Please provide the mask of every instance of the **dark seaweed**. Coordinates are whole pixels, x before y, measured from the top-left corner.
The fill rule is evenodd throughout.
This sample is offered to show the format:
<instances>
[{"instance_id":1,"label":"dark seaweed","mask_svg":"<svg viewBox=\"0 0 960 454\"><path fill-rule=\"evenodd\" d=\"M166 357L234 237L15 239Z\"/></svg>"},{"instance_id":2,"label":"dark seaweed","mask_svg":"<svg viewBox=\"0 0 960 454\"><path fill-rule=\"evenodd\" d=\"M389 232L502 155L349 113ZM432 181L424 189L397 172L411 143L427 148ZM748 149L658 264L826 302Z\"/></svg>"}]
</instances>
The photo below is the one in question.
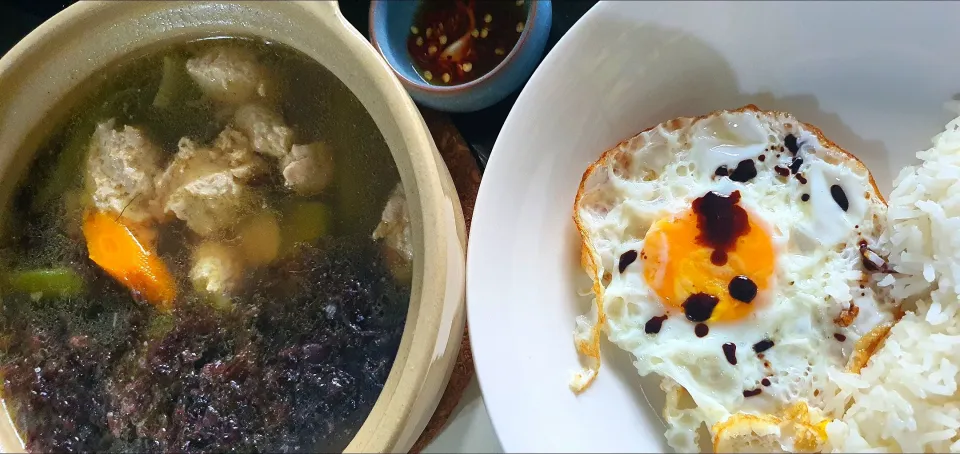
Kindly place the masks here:
<instances>
[{"instance_id":1,"label":"dark seaweed","mask_svg":"<svg viewBox=\"0 0 960 454\"><path fill-rule=\"evenodd\" d=\"M29 451L34 452L103 450L111 440L106 429L106 412L108 397L105 384L119 356L136 342L136 333L143 324L148 309L134 301L126 291L107 279L95 279L96 286L89 292L90 297L33 301L26 295L11 294L4 297L1 317L5 339L2 358L5 395L12 398L7 400ZM89 267L80 267L87 274L98 272Z\"/></svg>"},{"instance_id":2,"label":"dark seaweed","mask_svg":"<svg viewBox=\"0 0 960 454\"><path fill-rule=\"evenodd\" d=\"M317 336L329 334L348 342L340 347L359 347L368 343L363 339L372 339L377 346L385 333L400 329L396 322L404 316L403 294L396 286L388 273L374 242L361 238L353 238L348 240L332 240L318 247L308 247L301 250L297 259L287 261L277 266L252 296L256 306L262 308L256 324L271 346L277 348L293 343L305 343L317 341Z\"/></svg>"},{"instance_id":3,"label":"dark seaweed","mask_svg":"<svg viewBox=\"0 0 960 454\"><path fill-rule=\"evenodd\" d=\"M165 324L150 306L134 301L129 292L81 257L85 252L80 244L60 249L58 261L66 255L91 287L84 297L34 301L28 295L6 294L0 312L0 327L5 336L0 347L4 386L18 426L30 452L107 451L117 452L336 451L344 449L379 396L398 348L407 306L405 289L396 287L373 240L363 238L346 238L301 248L297 254L252 277L260 282L238 300L234 311L218 312L199 302L183 304ZM48 220L35 216L18 242L24 248L40 247L37 236L49 237Z\"/></svg>"},{"instance_id":4,"label":"dark seaweed","mask_svg":"<svg viewBox=\"0 0 960 454\"><path fill-rule=\"evenodd\" d=\"M105 403L107 399L104 388L98 385L106 376L108 369L104 360L111 356L100 346L81 337L66 337L57 333L39 331L25 340L21 355L15 360L5 363L3 368L5 393L15 398L13 412L29 452L95 451L103 449L105 440Z\"/></svg>"},{"instance_id":5,"label":"dark seaweed","mask_svg":"<svg viewBox=\"0 0 960 454\"><path fill-rule=\"evenodd\" d=\"M252 405L260 403L250 401L245 395L257 378L255 348L251 342L252 333L245 328L245 314L239 311L221 314L198 304L177 310L171 329L166 332L154 332L141 349L131 352L117 372L110 388L112 397L109 424L111 433L125 444L138 440L142 451L217 451L250 449L257 446L262 438L259 417Z\"/></svg>"},{"instance_id":6,"label":"dark seaweed","mask_svg":"<svg viewBox=\"0 0 960 454\"><path fill-rule=\"evenodd\" d=\"M124 443L140 439L140 450L189 452L254 451L290 452L343 450L354 434L379 395L399 345L406 305L401 290L394 285L371 240L358 247L356 239L301 249L300 255L268 270L261 285L232 313L220 314L201 306L180 312L174 328L134 355L112 391L117 395L110 424L113 435Z\"/></svg>"},{"instance_id":7,"label":"dark seaweed","mask_svg":"<svg viewBox=\"0 0 960 454\"><path fill-rule=\"evenodd\" d=\"M394 284L373 242L357 238L302 250L300 257L278 267L272 285L264 285L262 295L272 298L256 297L261 311L256 323L266 351L277 352L273 358L265 358L266 369L264 379L270 394L278 397L276 406L286 401L294 410L284 432L274 442L273 449L281 451L299 451L315 449L338 451L344 448L374 403L388 374L398 348L407 306L404 293Z\"/></svg>"}]
</instances>

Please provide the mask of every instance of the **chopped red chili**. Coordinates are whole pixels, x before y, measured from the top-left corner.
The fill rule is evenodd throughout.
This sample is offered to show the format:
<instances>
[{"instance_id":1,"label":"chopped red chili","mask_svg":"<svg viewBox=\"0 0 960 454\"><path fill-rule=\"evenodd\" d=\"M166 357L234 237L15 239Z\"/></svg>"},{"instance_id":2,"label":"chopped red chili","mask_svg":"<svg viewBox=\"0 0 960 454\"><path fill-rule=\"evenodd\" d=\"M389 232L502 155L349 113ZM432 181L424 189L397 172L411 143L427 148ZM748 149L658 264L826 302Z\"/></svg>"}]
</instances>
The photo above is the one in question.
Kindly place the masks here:
<instances>
[{"instance_id":1,"label":"chopped red chili","mask_svg":"<svg viewBox=\"0 0 960 454\"><path fill-rule=\"evenodd\" d=\"M407 47L416 68L426 82L436 85L456 85L475 80L501 63L517 43L526 25L527 5L523 0L421 0L407 40Z\"/></svg>"}]
</instances>

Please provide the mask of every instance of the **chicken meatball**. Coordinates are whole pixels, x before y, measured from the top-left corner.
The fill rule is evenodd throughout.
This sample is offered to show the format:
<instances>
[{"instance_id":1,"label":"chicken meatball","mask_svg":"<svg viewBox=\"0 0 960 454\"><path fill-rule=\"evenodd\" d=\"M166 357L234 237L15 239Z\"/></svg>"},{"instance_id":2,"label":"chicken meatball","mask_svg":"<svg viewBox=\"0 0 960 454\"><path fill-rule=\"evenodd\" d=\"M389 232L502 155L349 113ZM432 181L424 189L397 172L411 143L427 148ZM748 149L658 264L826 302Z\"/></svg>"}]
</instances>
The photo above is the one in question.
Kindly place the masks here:
<instances>
[{"instance_id":1,"label":"chicken meatball","mask_svg":"<svg viewBox=\"0 0 960 454\"><path fill-rule=\"evenodd\" d=\"M114 129L115 120L111 119L98 125L90 142L85 169L85 184L90 195L93 206L99 210L120 213L126 218L136 222L151 222L157 213L154 202L155 194L154 180L161 171L160 166L161 150L147 136L143 130L132 126L125 126L121 129Z\"/></svg>"},{"instance_id":2,"label":"chicken meatball","mask_svg":"<svg viewBox=\"0 0 960 454\"><path fill-rule=\"evenodd\" d=\"M293 130L286 125L281 115L260 104L248 104L239 108L234 115L234 125L248 136L255 151L279 159L283 159L289 154L294 137Z\"/></svg>"},{"instance_id":3,"label":"chicken meatball","mask_svg":"<svg viewBox=\"0 0 960 454\"><path fill-rule=\"evenodd\" d=\"M165 213L172 214L186 222L189 228L204 237L229 229L237 224L241 217L259 202L256 190L249 185L269 173L269 166L261 157L252 151L245 136L228 127L215 141L213 147L199 147L191 139L183 138L179 144L179 151L157 182L160 203Z\"/></svg>"},{"instance_id":4,"label":"chicken meatball","mask_svg":"<svg viewBox=\"0 0 960 454\"><path fill-rule=\"evenodd\" d=\"M293 145L290 154L280 162L286 187L296 193L303 196L312 196L318 194L328 186L332 180L334 167L333 154L326 145L320 142L316 142L308 145Z\"/></svg>"},{"instance_id":5,"label":"chicken meatball","mask_svg":"<svg viewBox=\"0 0 960 454\"><path fill-rule=\"evenodd\" d=\"M199 56L189 59L186 63L186 69L191 78L196 82L206 96L220 102L236 105L251 101L268 97L270 89L267 72L257 61L253 53L245 49L233 47L219 47L209 50Z\"/></svg>"}]
</instances>

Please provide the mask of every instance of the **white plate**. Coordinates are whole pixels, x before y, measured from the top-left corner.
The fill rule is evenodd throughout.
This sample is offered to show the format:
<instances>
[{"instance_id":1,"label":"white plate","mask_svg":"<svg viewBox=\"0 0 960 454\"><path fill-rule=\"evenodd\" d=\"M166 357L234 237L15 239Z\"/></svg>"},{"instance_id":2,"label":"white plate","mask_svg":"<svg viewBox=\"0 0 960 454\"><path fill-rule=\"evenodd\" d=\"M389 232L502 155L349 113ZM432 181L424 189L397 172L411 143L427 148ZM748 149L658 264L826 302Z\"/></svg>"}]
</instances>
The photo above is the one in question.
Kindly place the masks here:
<instances>
[{"instance_id":1,"label":"white plate","mask_svg":"<svg viewBox=\"0 0 960 454\"><path fill-rule=\"evenodd\" d=\"M960 3L948 2L796 2L691 3L614 2L597 5L560 41L530 80L503 127L484 176L474 214L468 258L468 316L479 380L493 424L506 452L650 452L667 450L658 416L663 399L656 380L638 378L627 354L604 342L604 365L594 386L578 397L566 387L572 372L580 366L572 341L574 320L590 303L576 292L587 288L579 263L578 239L571 217L576 188L587 165L620 140L667 119L753 103L764 109L783 110L819 127L838 144L858 155L873 171L881 189L887 193L898 170L914 161L914 152L929 147L929 140L951 117L941 106L960 90L960 28L956 27ZM645 391L656 410L651 409L641 391Z\"/></svg>"}]
</instances>

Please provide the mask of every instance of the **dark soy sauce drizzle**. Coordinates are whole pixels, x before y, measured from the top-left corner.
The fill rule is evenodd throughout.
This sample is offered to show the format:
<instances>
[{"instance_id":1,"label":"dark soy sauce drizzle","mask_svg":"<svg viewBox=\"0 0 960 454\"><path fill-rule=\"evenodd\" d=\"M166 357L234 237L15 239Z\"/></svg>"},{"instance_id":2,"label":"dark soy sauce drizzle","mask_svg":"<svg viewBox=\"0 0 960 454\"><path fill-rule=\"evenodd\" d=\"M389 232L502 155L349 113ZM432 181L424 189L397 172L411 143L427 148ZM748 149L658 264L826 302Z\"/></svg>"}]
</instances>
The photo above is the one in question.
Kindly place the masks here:
<instances>
[{"instance_id":1,"label":"dark soy sauce drizzle","mask_svg":"<svg viewBox=\"0 0 960 454\"><path fill-rule=\"evenodd\" d=\"M835 339L840 342L844 342L846 340L846 336L840 333L835 333L834 336Z\"/></svg>"},{"instance_id":2,"label":"dark soy sauce drizzle","mask_svg":"<svg viewBox=\"0 0 960 454\"><path fill-rule=\"evenodd\" d=\"M798 173L795 176L798 181L802 184L806 184L807 182L807 180L802 174Z\"/></svg>"},{"instance_id":3,"label":"dark soy sauce drizzle","mask_svg":"<svg viewBox=\"0 0 960 454\"><path fill-rule=\"evenodd\" d=\"M754 161L750 159L739 162L734 172L730 175L730 179L737 182L746 182L757 176L757 170Z\"/></svg>"},{"instance_id":4,"label":"dark soy sauce drizzle","mask_svg":"<svg viewBox=\"0 0 960 454\"><path fill-rule=\"evenodd\" d=\"M645 325L645 332L648 334L654 334L658 333L662 329L662 325L664 321L668 318L665 314L661 316L656 316L647 321Z\"/></svg>"},{"instance_id":5,"label":"dark soy sauce drizzle","mask_svg":"<svg viewBox=\"0 0 960 454\"><path fill-rule=\"evenodd\" d=\"M747 182L757 176L757 170L753 159L741 160L731 174L727 166L720 166L715 171L715 176L727 176L734 181L743 183ZM763 158L762 154L759 158Z\"/></svg>"},{"instance_id":6,"label":"dark soy sauce drizzle","mask_svg":"<svg viewBox=\"0 0 960 454\"><path fill-rule=\"evenodd\" d=\"M625 269L637 259L638 255L637 251L633 250L629 250L621 255L619 259L618 269L621 274L625 271Z\"/></svg>"},{"instance_id":7,"label":"dark soy sauce drizzle","mask_svg":"<svg viewBox=\"0 0 960 454\"><path fill-rule=\"evenodd\" d=\"M722 349L727 360L731 365L737 365L736 348L736 344L732 343L726 343L722 345Z\"/></svg>"},{"instance_id":8,"label":"dark soy sauce drizzle","mask_svg":"<svg viewBox=\"0 0 960 454\"><path fill-rule=\"evenodd\" d=\"M768 378L764 378L761 380L761 384L764 386L769 387L771 384L770 380Z\"/></svg>"},{"instance_id":9,"label":"dark soy sauce drizzle","mask_svg":"<svg viewBox=\"0 0 960 454\"><path fill-rule=\"evenodd\" d=\"M734 247L738 238L749 232L749 225L746 211L741 207L737 205L741 197L740 191L733 191L728 197L712 191L693 201L692 206L693 210L697 215L697 226L700 233L696 238L699 243L714 249L711 258L712 263L719 267L727 263L727 252Z\"/></svg>"},{"instance_id":10,"label":"dark soy sauce drizzle","mask_svg":"<svg viewBox=\"0 0 960 454\"><path fill-rule=\"evenodd\" d=\"M796 136L792 134L787 134L784 139L784 143L787 149L791 154L796 155L799 151L799 147L798 140Z\"/></svg>"},{"instance_id":11,"label":"dark soy sauce drizzle","mask_svg":"<svg viewBox=\"0 0 960 454\"><path fill-rule=\"evenodd\" d=\"M798 181L802 184L806 183L805 178L798 174L800 168L804 161L799 155L801 145L795 135L791 134L787 134L784 139L784 143L787 149L791 153L792 157L791 162L787 168L785 168L778 166L774 168L780 176L787 176L790 174L797 174Z\"/></svg>"},{"instance_id":12,"label":"dark soy sauce drizzle","mask_svg":"<svg viewBox=\"0 0 960 454\"><path fill-rule=\"evenodd\" d=\"M783 167L778 165L774 167L774 169L778 175L783 176L785 177L790 175L790 169Z\"/></svg>"},{"instance_id":13,"label":"dark soy sauce drizzle","mask_svg":"<svg viewBox=\"0 0 960 454\"><path fill-rule=\"evenodd\" d=\"M746 397L751 397L756 396L762 393L762 389L760 388L756 388L758 389L748 390L744 390L743 392L743 396Z\"/></svg>"},{"instance_id":14,"label":"dark soy sauce drizzle","mask_svg":"<svg viewBox=\"0 0 960 454\"><path fill-rule=\"evenodd\" d=\"M718 297L704 293L696 293L687 298L682 305L686 318L693 322L702 322L706 321L710 318L715 307L719 301Z\"/></svg>"},{"instance_id":15,"label":"dark soy sauce drizzle","mask_svg":"<svg viewBox=\"0 0 960 454\"><path fill-rule=\"evenodd\" d=\"M867 271L874 272L882 271L883 272L891 272L890 268L885 260L867 246L866 241L862 240L859 243L859 249L862 259L862 264ZM862 284L860 288L864 288Z\"/></svg>"},{"instance_id":16,"label":"dark soy sauce drizzle","mask_svg":"<svg viewBox=\"0 0 960 454\"><path fill-rule=\"evenodd\" d=\"M714 250L711 254L711 263L716 264L714 265L720 266L724 265L728 261L727 252L720 250Z\"/></svg>"},{"instance_id":17,"label":"dark soy sauce drizzle","mask_svg":"<svg viewBox=\"0 0 960 454\"><path fill-rule=\"evenodd\" d=\"M758 354L763 352L773 347L775 343L769 339L765 339L753 345L753 350Z\"/></svg>"},{"instance_id":18,"label":"dark soy sauce drizzle","mask_svg":"<svg viewBox=\"0 0 960 454\"><path fill-rule=\"evenodd\" d=\"M839 207L845 212L849 209L849 202L845 193L842 187L836 184L831 186L830 191L832 197Z\"/></svg>"},{"instance_id":19,"label":"dark soy sauce drizzle","mask_svg":"<svg viewBox=\"0 0 960 454\"><path fill-rule=\"evenodd\" d=\"M698 323L695 327L695 333L698 338L702 338L708 335L709 333L709 328L706 324L702 323Z\"/></svg>"},{"instance_id":20,"label":"dark soy sauce drizzle","mask_svg":"<svg viewBox=\"0 0 960 454\"><path fill-rule=\"evenodd\" d=\"M728 291L731 297L745 303L751 303L756 296L758 291L758 287L751 279L746 276L741 275L733 278L728 286Z\"/></svg>"},{"instance_id":21,"label":"dark soy sauce drizzle","mask_svg":"<svg viewBox=\"0 0 960 454\"><path fill-rule=\"evenodd\" d=\"M810 195L808 194L802 194L801 196L801 200L804 202L809 201L810 197Z\"/></svg>"},{"instance_id":22,"label":"dark soy sauce drizzle","mask_svg":"<svg viewBox=\"0 0 960 454\"><path fill-rule=\"evenodd\" d=\"M796 157L791 163L789 167L791 173L796 174L798 173L799 169L803 162L803 158Z\"/></svg>"}]
</instances>

